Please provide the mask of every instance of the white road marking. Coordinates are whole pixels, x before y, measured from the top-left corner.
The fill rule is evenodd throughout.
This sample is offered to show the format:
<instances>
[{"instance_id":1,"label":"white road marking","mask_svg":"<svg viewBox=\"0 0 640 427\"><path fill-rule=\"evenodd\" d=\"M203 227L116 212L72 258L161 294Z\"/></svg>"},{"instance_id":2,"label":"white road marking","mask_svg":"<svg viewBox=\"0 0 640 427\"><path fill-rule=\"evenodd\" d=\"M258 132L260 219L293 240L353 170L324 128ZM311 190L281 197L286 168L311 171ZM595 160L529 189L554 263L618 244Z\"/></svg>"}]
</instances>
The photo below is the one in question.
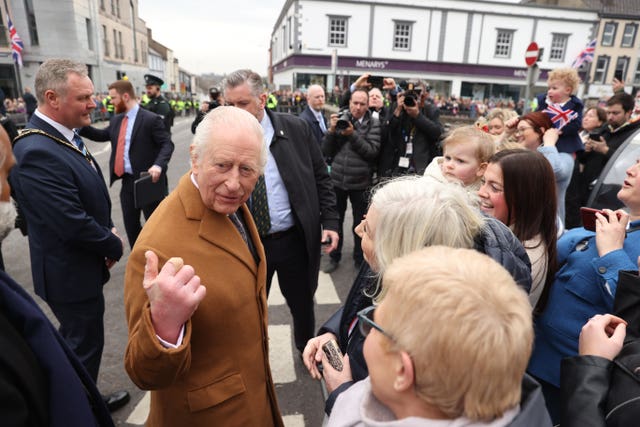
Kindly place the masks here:
<instances>
[{"instance_id":1,"label":"white road marking","mask_svg":"<svg viewBox=\"0 0 640 427\"><path fill-rule=\"evenodd\" d=\"M283 416L283 420L284 424L285 427L305 427L304 416L301 414L297 414L295 415L291 415Z\"/></svg>"},{"instance_id":2,"label":"white road marking","mask_svg":"<svg viewBox=\"0 0 640 427\"><path fill-rule=\"evenodd\" d=\"M126 421L127 423L135 425L144 425L147 419L149 413L150 403L150 392L146 392L142 399L138 403L131 414L129 416Z\"/></svg>"},{"instance_id":3,"label":"white road marking","mask_svg":"<svg viewBox=\"0 0 640 427\"><path fill-rule=\"evenodd\" d=\"M291 340L291 326L287 325L268 325L269 339L269 357L273 380L277 384L281 384L294 382L296 378Z\"/></svg>"},{"instance_id":4,"label":"white road marking","mask_svg":"<svg viewBox=\"0 0 640 427\"><path fill-rule=\"evenodd\" d=\"M323 272L319 272L318 286L315 295L316 304L340 304L340 299L337 293L332 279L330 275ZM284 305L286 302L280 290L276 273L273 278L268 301L268 306Z\"/></svg>"}]
</instances>

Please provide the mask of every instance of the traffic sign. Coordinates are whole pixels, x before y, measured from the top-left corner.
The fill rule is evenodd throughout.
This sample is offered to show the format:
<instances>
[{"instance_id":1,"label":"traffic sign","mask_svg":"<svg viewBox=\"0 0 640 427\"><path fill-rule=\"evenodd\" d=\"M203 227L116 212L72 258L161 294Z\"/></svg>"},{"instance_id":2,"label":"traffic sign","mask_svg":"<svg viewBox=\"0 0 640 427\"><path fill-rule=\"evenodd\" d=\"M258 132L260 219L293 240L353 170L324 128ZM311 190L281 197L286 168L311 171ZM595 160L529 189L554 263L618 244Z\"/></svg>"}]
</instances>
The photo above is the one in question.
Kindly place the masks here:
<instances>
[{"instance_id":1,"label":"traffic sign","mask_svg":"<svg viewBox=\"0 0 640 427\"><path fill-rule=\"evenodd\" d=\"M539 53L539 48L536 42L531 42L529 46L527 48L525 55L525 61L527 65L527 66L531 67L532 66L537 62Z\"/></svg>"}]
</instances>

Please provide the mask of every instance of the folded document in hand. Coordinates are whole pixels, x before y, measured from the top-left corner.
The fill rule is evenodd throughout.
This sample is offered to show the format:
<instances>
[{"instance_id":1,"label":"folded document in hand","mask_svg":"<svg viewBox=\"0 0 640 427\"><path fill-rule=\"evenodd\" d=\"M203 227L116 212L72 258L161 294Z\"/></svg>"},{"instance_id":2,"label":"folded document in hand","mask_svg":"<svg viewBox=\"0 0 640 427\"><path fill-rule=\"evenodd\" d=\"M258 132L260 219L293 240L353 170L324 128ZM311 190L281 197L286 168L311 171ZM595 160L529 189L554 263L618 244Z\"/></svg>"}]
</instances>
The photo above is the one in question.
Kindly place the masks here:
<instances>
[{"instance_id":1,"label":"folded document in hand","mask_svg":"<svg viewBox=\"0 0 640 427\"><path fill-rule=\"evenodd\" d=\"M166 188L163 179L159 179L157 183L153 183L151 174L145 174L135 181L134 186L134 201L136 209L140 209L150 204L163 199L166 195Z\"/></svg>"}]
</instances>

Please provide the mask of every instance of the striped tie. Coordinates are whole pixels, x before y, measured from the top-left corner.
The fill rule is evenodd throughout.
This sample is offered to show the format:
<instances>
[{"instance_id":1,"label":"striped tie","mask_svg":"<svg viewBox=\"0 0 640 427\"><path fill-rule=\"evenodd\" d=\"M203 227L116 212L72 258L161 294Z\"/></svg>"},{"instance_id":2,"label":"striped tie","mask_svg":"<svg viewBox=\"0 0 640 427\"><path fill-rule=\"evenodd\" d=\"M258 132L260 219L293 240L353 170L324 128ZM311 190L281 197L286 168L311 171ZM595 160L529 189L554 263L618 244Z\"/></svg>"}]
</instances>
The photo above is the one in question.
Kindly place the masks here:
<instances>
[{"instance_id":1,"label":"striped tie","mask_svg":"<svg viewBox=\"0 0 640 427\"><path fill-rule=\"evenodd\" d=\"M271 227L266 186L264 178L264 175L261 175L258 180L252 194L251 212L257 227L260 236L264 236L267 235Z\"/></svg>"}]
</instances>

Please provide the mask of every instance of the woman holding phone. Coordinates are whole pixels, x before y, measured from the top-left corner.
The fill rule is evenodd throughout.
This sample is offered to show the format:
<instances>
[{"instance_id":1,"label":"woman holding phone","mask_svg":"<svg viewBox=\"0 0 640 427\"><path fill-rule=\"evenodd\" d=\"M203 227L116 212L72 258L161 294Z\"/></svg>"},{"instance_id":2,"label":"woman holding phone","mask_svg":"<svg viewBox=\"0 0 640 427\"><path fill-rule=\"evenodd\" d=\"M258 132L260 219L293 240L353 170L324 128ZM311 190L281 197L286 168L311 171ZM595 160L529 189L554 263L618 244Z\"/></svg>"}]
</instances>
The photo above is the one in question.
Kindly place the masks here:
<instances>
[{"instance_id":1,"label":"woman holding phone","mask_svg":"<svg viewBox=\"0 0 640 427\"><path fill-rule=\"evenodd\" d=\"M359 331L357 312L372 305L374 299L383 299L384 289L379 288L380 279L393 260L415 250L428 246L440 245L457 248L473 248L486 253L499 262L510 272L518 284L528 290L531 280L524 249L504 225L492 218L484 217L473 205L468 193L460 185L438 182L428 177L409 176L394 179L377 187L374 193L366 216L355 230L362 238L361 244L365 260L354 282L344 305L320 328L318 336L309 340L303 352L303 361L312 377L318 379L324 378L329 394L324 411L329 414L338 395L357 381L364 379L369 373L362 352L364 337ZM328 363L321 347L330 340L335 340L344 355L342 370L335 369ZM317 366L320 362L324 368L322 374Z\"/></svg>"},{"instance_id":2,"label":"woman holding phone","mask_svg":"<svg viewBox=\"0 0 640 427\"><path fill-rule=\"evenodd\" d=\"M640 249L640 162L626 170L626 177L617 198L626 206L628 213L622 210L614 211L608 209L595 213L595 232L580 228L571 229L558 240L558 260L560 267L551 288L547 305L543 312L535 318L534 324L536 333L534 347L528 370L541 383L549 411L554 423L559 422L560 393L560 365L563 358L578 355L578 340L582 326L594 315L612 311L620 270L634 270Z\"/></svg>"}]
</instances>

